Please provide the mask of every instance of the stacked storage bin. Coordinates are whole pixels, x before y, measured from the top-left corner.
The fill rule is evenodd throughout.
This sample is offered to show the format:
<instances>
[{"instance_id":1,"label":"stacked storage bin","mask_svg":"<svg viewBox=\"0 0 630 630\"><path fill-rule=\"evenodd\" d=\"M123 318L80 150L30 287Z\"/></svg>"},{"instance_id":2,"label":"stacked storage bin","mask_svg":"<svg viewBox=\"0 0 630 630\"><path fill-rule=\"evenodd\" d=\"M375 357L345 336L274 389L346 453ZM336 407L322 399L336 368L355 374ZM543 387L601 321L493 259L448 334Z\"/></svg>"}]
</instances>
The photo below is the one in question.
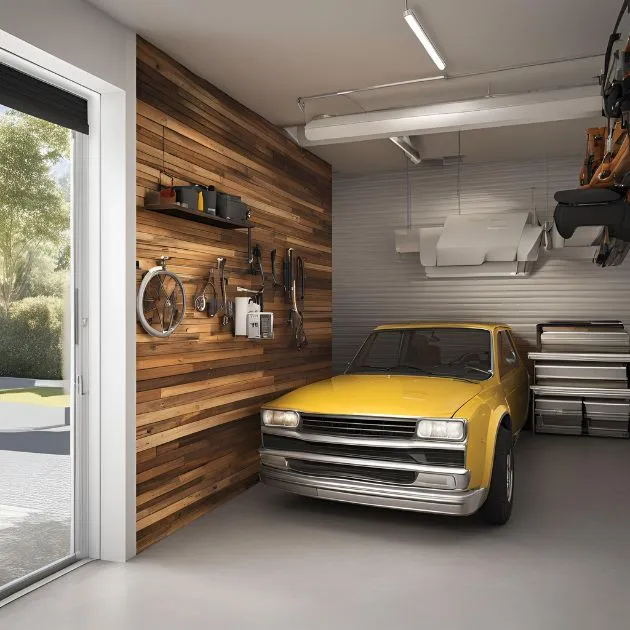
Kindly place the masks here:
<instances>
[{"instance_id":1,"label":"stacked storage bin","mask_svg":"<svg viewBox=\"0 0 630 630\"><path fill-rule=\"evenodd\" d=\"M535 432L619 437L628 438L630 434L630 397L629 380L630 354L630 337L621 322L607 322L550 322L538 325L538 351L529 353L529 358L534 360L535 383L532 387L533 395L533 424Z\"/></svg>"}]
</instances>

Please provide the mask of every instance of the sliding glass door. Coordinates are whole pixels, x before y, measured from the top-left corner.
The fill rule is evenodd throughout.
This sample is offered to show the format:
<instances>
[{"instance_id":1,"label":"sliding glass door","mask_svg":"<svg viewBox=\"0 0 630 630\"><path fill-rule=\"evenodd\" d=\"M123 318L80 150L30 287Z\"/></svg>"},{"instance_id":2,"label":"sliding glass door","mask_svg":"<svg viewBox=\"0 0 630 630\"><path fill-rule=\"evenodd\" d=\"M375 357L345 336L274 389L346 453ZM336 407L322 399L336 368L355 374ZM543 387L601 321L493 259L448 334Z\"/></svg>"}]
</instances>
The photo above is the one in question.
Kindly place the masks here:
<instances>
[{"instance_id":1,"label":"sliding glass door","mask_svg":"<svg viewBox=\"0 0 630 630\"><path fill-rule=\"evenodd\" d=\"M78 377L84 352L81 342L81 315L78 311L79 262L83 181L85 136L65 126L4 105L0 92L0 599L74 561L83 551L82 514L83 495L85 463L81 431L86 419L82 411L82 379Z\"/></svg>"}]
</instances>

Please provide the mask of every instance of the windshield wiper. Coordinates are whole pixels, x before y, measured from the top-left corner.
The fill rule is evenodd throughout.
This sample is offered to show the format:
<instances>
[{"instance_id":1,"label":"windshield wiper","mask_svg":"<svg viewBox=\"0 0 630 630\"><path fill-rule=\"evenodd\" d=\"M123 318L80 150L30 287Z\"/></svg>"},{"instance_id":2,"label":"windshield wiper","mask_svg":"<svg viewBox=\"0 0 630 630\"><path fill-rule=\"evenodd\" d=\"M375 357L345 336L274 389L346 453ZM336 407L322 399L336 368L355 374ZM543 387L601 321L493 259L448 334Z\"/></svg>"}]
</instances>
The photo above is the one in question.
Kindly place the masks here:
<instances>
[{"instance_id":1,"label":"windshield wiper","mask_svg":"<svg viewBox=\"0 0 630 630\"><path fill-rule=\"evenodd\" d=\"M469 370L478 372L483 374L487 376L492 376L492 371L488 370L470 365L463 365L464 369L468 369Z\"/></svg>"},{"instance_id":2,"label":"windshield wiper","mask_svg":"<svg viewBox=\"0 0 630 630\"><path fill-rule=\"evenodd\" d=\"M430 371L415 365L406 363L402 363L392 367L391 369L401 368L406 369L410 369L432 376L440 376Z\"/></svg>"},{"instance_id":3,"label":"windshield wiper","mask_svg":"<svg viewBox=\"0 0 630 630\"><path fill-rule=\"evenodd\" d=\"M393 366L375 366L367 364L363 364L354 368L358 370L364 369L369 370L378 370L384 372L390 373L400 368L403 369L409 369L423 373L432 376L440 376L423 368L414 365L408 364L397 364Z\"/></svg>"},{"instance_id":4,"label":"windshield wiper","mask_svg":"<svg viewBox=\"0 0 630 630\"><path fill-rule=\"evenodd\" d=\"M468 378L461 376L448 375L444 377L446 378L467 382L473 384L477 384L481 381Z\"/></svg>"}]
</instances>

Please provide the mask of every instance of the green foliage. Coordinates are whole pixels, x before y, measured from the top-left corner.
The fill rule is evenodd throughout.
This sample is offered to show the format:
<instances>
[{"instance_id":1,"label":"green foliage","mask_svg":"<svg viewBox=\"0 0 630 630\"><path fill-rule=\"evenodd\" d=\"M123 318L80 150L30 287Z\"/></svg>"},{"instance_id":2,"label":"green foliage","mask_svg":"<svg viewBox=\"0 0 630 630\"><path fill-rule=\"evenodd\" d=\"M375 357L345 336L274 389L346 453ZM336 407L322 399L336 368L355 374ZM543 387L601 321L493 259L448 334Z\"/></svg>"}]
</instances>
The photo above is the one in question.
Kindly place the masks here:
<instances>
[{"instance_id":1,"label":"green foliage","mask_svg":"<svg viewBox=\"0 0 630 630\"><path fill-rule=\"evenodd\" d=\"M0 312L0 376L45 379L62 379L63 371L62 340L64 306L62 298L41 296L21 300L12 304L8 315Z\"/></svg>"},{"instance_id":2,"label":"green foliage","mask_svg":"<svg viewBox=\"0 0 630 630\"><path fill-rule=\"evenodd\" d=\"M32 263L26 287L26 293L27 297L40 296L54 296L63 298L69 282L69 244L67 239L58 246L50 245L41 247Z\"/></svg>"},{"instance_id":3,"label":"green foliage","mask_svg":"<svg viewBox=\"0 0 630 630\"><path fill-rule=\"evenodd\" d=\"M18 112L10 111L0 117L0 311L7 315L13 302L28 295L31 272L44 246L52 245L62 246L62 239L69 226L70 213L67 193L52 175L51 170L61 160L70 156L70 131L62 127Z\"/></svg>"}]
</instances>

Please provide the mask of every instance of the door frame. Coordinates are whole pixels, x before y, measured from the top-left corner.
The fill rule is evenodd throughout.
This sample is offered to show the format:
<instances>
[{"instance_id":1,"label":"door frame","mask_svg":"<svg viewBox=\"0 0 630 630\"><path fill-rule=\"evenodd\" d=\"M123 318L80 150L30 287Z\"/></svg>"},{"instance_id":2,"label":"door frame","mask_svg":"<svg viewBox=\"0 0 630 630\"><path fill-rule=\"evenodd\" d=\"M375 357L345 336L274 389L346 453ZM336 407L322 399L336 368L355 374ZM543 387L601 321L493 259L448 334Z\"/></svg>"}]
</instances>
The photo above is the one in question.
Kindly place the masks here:
<instances>
[{"instance_id":1,"label":"door frame","mask_svg":"<svg viewBox=\"0 0 630 630\"><path fill-rule=\"evenodd\" d=\"M0 29L0 62L87 99L89 124L87 181L89 185L85 229L89 268L82 270L81 282L86 284L80 304L87 310L87 321L82 334L88 339L89 351L85 372L89 373L88 394L85 403L89 416L86 432L88 469L87 492L87 558L124 561L134 556L136 549L135 520L135 235L135 90L136 36L130 32L126 42L124 90Z\"/></svg>"}]
</instances>

